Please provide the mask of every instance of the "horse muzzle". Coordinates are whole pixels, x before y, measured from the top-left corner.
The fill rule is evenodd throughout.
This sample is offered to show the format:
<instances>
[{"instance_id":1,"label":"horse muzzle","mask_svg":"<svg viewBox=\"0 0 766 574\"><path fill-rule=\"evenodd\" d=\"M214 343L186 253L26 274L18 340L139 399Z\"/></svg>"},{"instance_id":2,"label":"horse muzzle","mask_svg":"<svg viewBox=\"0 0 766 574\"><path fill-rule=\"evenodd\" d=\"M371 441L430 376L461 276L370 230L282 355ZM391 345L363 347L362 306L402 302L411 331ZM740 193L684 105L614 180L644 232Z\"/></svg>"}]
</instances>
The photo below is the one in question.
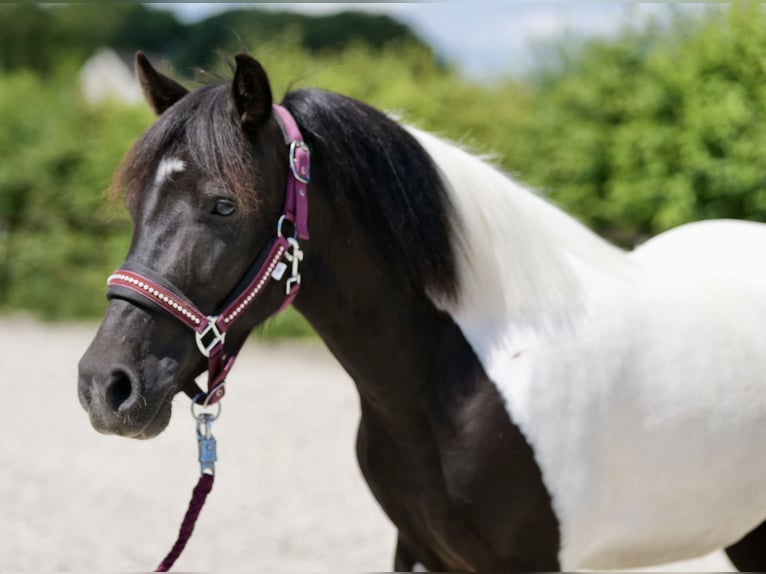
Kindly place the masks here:
<instances>
[{"instance_id":1,"label":"horse muzzle","mask_svg":"<svg viewBox=\"0 0 766 574\"><path fill-rule=\"evenodd\" d=\"M92 426L101 433L144 439L156 436L168 425L171 415L171 400L172 396L151 400L134 374L124 368L116 367L102 375L94 374L88 366L87 356L80 364L78 395L81 404L89 416Z\"/></svg>"},{"instance_id":2,"label":"horse muzzle","mask_svg":"<svg viewBox=\"0 0 766 574\"><path fill-rule=\"evenodd\" d=\"M148 313L122 302L112 302L95 338L79 362L78 393L80 403L88 414L92 425L98 432L136 438L150 438L160 433L170 421L172 398L179 389L178 376L180 360L163 353L160 359L152 350L151 338L141 339L128 334L132 332L145 332L155 326Z\"/></svg>"}]
</instances>

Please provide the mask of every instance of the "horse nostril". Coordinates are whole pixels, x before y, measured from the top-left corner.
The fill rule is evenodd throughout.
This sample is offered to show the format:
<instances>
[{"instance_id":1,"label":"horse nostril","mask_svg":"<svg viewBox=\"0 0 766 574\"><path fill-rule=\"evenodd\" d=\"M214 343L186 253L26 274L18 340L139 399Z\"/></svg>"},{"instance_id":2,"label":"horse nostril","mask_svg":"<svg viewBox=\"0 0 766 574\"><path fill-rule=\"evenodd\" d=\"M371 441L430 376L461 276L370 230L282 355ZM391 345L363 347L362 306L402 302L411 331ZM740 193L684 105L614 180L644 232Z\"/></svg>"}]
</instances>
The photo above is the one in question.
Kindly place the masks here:
<instances>
[{"instance_id":1,"label":"horse nostril","mask_svg":"<svg viewBox=\"0 0 766 574\"><path fill-rule=\"evenodd\" d=\"M115 370L112 375L112 379L107 389L106 394L107 402L115 413L121 410L126 410L126 404L133 393L133 386L130 378L127 373L121 370Z\"/></svg>"}]
</instances>

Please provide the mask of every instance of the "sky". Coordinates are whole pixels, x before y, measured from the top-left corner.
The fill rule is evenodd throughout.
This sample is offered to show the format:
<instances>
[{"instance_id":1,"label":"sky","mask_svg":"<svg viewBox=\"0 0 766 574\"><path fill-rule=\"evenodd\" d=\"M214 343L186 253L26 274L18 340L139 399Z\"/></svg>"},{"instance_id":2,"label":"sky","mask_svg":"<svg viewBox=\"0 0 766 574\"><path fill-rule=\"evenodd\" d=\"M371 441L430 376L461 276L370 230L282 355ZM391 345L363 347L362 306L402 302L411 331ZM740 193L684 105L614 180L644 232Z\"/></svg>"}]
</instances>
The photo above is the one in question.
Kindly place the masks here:
<instances>
[{"instance_id":1,"label":"sky","mask_svg":"<svg viewBox=\"0 0 766 574\"><path fill-rule=\"evenodd\" d=\"M402 3L297 3L257 4L261 8L297 11L310 14L324 14L347 9L388 14L408 24L446 60L458 66L466 75L480 79L524 72L530 68L539 46L562 35L571 33L590 36L606 36L617 34L625 25L640 23L650 18L667 16L670 2L646 2L642 3L561 1L557 2L517 2L465 1ZM195 21L215 13L234 7L242 7L248 4L210 3L153 4L156 8L172 10L184 21ZM682 3L680 10L699 10L710 4Z\"/></svg>"}]
</instances>

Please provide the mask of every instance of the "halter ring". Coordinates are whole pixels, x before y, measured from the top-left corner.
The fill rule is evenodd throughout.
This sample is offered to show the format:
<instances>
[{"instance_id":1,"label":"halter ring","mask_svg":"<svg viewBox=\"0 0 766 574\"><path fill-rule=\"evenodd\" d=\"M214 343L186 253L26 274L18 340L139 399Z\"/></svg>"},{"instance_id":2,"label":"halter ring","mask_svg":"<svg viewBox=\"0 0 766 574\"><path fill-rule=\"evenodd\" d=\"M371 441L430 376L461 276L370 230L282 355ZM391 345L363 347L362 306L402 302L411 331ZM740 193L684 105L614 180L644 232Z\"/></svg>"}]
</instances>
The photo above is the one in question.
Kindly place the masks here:
<instances>
[{"instance_id":1,"label":"halter ring","mask_svg":"<svg viewBox=\"0 0 766 574\"><path fill-rule=\"evenodd\" d=\"M291 239L296 239L298 234L297 232L297 228L292 220L287 218L284 214L279 217L277 228L277 237L284 237L283 233L282 228L285 221L286 221L293 225L294 230Z\"/></svg>"},{"instance_id":2,"label":"halter ring","mask_svg":"<svg viewBox=\"0 0 766 574\"><path fill-rule=\"evenodd\" d=\"M192 400L191 407L191 414L198 423L205 421L213 422L220 416L222 407L220 402L215 403L212 407L205 404L199 404ZM204 409L209 409L211 408L215 408L214 414L210 412L205 412ZM195 410L195 406L200 408L199 410Z\"/></svg>"}]
</instances>

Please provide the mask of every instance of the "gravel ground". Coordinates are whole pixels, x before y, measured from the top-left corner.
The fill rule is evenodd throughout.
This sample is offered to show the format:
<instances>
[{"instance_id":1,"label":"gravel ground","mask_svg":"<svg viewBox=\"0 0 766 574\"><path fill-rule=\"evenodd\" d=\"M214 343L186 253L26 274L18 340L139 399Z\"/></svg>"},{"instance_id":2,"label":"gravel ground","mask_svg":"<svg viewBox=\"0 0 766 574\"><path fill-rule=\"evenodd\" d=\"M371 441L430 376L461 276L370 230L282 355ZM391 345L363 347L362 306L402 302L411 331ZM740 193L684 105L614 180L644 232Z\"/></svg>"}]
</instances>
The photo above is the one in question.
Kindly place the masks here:
<instances>
[{"instance_id":1,"label":"gravel ground","mask_svg":"<svg viewBox=\"0 0 766 574\"><path fill-rule=\"evenodd\" d=\"M171 547L198 472L195 432L186 397L175 398L172 424L159 438L145 442L100 435L93 431L76 398L76 364L95 332L95 325L48 325L13 316L0 319L0 389L13 400L3 407L0 450L0 571L150 571ZM369 494L355 462L353 446L358 415L357 395L349 378L320 343L250 344L242 353L230 379L221 419L214 426L219 455L216 482L191 542L177 564L176 571L383 571L391 568L395 531ZM657 570L728 571L733 568L720 552L694 561L661 566Z\"/></svg>"}]
</instances>

